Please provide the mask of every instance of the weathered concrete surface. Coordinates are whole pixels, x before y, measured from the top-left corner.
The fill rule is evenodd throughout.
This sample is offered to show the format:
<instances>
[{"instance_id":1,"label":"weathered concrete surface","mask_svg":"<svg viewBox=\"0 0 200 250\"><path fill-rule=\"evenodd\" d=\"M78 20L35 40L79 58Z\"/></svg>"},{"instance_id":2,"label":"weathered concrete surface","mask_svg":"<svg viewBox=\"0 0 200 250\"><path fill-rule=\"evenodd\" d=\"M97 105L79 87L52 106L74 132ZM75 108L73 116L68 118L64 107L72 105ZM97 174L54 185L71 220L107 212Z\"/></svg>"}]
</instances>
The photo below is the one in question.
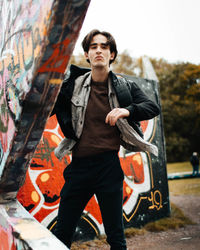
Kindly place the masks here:
<instances>
[{"instance_id":1,"label":"weathered concrete surface","mask_svg":"<svg viewBox=\"0 0 200 250\"><path fill-rule=\"evenodd\" d=\"M17 200L4 205L0 205L0 249L11 250L29 249L38 250L51 250L49 249L56 250L54 249L64 250L69 249L65 245L60 242L50 231L43 226L28 213Z\"/></svg>"},{"instance_id":2,"label":"weathered concrete surface","mask_svg":"<svg viewBox=\"0 0 200 250\"><path fill-rule=\"evenodd\" d=\"M49 231L35 220L15 199L19 188L24 184L27 168L41 137L48 117L52 109L60 89L66 68L80 31L90 0L0 0L0 114L0 205L0 239L0 249L6 250L23 249L32 249L36 250L51 249L67 249Z\"/></svg>"},{"instance_id":3,"label":"weathered concrete surface","mask_svg":"<svg viewBox=\"0 0 200 250\"><path fill-rule=\"evenodd\" d=\"M74 47L87 10L90 0L32 0L28 1L4 0L0 0L0 27L1 31L0 42L0 202L6 202L15 199L17 192L24 182L27 168L40 139L48 117L52 109L60 89L65 70Z\"/></svg>"}]
</instances>

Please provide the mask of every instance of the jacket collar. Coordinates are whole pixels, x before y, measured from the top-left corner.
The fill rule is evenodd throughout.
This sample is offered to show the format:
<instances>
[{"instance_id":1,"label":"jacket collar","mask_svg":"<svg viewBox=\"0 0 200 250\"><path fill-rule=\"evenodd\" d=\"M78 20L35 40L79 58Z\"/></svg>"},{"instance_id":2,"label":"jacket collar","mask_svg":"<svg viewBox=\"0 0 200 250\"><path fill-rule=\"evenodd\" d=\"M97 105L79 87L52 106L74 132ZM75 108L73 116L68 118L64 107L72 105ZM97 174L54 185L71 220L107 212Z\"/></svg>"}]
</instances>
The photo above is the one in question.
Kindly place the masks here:
<instances>
[{"instance_id":1,"label":"jacket collar","mask_svg":"<svg viewBox=\"0 0 200 250\"><path fill-rule=\"evenodd\" d=\"M91 82L91 72L86 72L88 73L85 73L84 78L83 82L84 80L83 87L87 87L90 86Z\"/></svg>"},{"instance_id":2,"label":"jacket collar","mask_svg":"<svg viewBox=\"0 0 200 250\"><path fill-rule=\"evenodd\" d=\"M83 75L88 72L92 70L89 68L85 68L81 67L71 64L70 69L70 74L74 75L76 77Z\"/></svg>"},{"instance_id":3,"label":"jacket collar","mask_svg":"<svg viewBox=\"0 0 200 250\"><path fill-rule=\"evenodd\" d=\"M70 67L70 74L74 76L75 80L76 79L81 76L83 77L84 84L82 85L85 87L90 86L91 82L91 69L89 68L85 68L77 66L72 64ZM118 89L119 89L119 81L116 75L111 71L109 72L108 81L108 94L110 95L114 93L115 92L120 92ZM117 95L120 95L120 93L119 94L117 93Z\"/></svg>"}]
</instances>

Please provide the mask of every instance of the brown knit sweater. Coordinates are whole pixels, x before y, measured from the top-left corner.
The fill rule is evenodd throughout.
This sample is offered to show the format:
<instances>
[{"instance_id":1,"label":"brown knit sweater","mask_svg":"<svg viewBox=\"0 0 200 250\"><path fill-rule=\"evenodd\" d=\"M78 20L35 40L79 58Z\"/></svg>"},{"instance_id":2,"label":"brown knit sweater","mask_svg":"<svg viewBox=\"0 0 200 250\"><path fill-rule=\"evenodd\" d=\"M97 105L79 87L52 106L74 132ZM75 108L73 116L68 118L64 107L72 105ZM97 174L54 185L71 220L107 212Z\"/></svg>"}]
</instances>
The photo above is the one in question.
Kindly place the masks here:
<instances>
[{"instance_id":1,"label":"brown knit sweater","mask_svg":"<svg viewBox=\"0 0 200 250\"><path fill-rule=\"evenodd\" d=\"M118 128L115 126L111 126L105 123L105 119L107 115L111 110L108 98L108 83L96 82L91 82L91 91L86 111L85 117L85 121L82 134L79 141L75 146L72 151L72 155L75 157L83 157L97 154L112 150L119 150L120 144L120 140Z\"/></svg>"}]
</instances>

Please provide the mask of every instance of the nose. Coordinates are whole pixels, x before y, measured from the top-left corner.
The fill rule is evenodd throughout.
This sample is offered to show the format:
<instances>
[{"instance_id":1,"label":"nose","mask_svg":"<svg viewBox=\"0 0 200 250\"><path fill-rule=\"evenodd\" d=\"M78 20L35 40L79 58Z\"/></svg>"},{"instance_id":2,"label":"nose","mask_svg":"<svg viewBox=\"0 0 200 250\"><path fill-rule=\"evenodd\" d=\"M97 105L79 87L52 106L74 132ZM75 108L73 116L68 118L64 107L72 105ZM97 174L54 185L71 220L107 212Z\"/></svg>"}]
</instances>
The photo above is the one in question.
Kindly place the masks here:
<instances>
[{"instance_id":1,"label":"nose","mask_svg":"<svg viewBox=\"0 0 200 250\"><path fill-rule=\"evenodd\" d=\"M98 46L97 47L96 53L101 53L101 48L102 47Z\"/></svg>"}]
</instances>

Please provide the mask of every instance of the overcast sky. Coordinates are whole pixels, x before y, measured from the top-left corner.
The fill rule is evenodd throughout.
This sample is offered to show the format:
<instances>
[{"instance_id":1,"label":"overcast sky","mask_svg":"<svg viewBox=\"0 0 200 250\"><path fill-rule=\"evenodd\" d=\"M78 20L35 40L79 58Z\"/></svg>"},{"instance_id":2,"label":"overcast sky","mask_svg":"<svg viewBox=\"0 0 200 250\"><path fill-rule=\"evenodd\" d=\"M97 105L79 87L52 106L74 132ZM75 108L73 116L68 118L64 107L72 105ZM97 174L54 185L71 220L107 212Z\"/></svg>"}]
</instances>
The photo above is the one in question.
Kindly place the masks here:
<instances>
[{"instance_id":1,"label":"overcast sky","mask_svg":"<svg viewBox=\"0 0 200 250\"><path fill-rule=\"evenodd\" d=\"M95 28L108 31L113 34L117 43L119 53L128 50L131 56L136 58L145 55L155 58L163 58L170 62L189 62L197 64L200 64L200 0L91 0L74 52L74 54L82 53L81 42L85 35L90 31Z\"/></svg>"}]
</instances>

